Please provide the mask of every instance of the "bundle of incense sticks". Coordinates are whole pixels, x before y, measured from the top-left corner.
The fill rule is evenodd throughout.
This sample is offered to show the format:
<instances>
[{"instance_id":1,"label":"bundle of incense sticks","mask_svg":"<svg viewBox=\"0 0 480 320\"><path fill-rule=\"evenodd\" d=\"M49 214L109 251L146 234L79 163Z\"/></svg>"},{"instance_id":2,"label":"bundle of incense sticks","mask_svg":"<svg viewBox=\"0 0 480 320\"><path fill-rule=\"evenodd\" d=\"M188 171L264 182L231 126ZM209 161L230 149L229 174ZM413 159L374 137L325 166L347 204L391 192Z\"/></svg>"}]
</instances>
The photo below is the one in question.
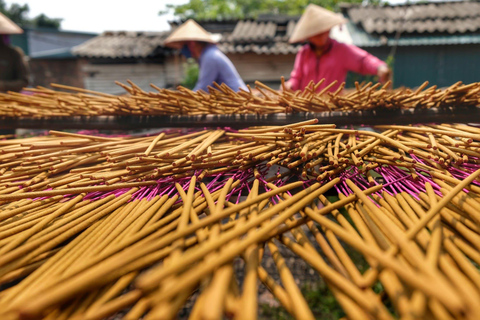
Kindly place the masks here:
<instances>
[{"instance_id":1,"label":"bundle of incense sticks","mask_svg":"<svg viewBox=\"0 0 480 320\"><path fill-rule=\"evenodd\" d=\"M316 84L312 82L302 91L293 92L288 90L277 91L258 81L253 91L249 86L249 91L242 90L235 92L224 84L211 86L208 93L200 90L196 92L180 86L177 90L162 89L152 85L156 92L146 92L130 81L127 85L117 82L126 91L126 95L118 96L57 84L51 86L62 90L54 90L42 87L24 89L35 94L25 95L17 93L0 94L0 117L29 117L38 118L77 116L123 115L190 115L213 114L259 114L305 112L373 110L378 108L389 109L438 108L458 108L478 105L480 100L480 82L465 85L459 82L445 89L439 89L435 86L428 87L427 81L415 90L407 89L388 90L390 83L382 85L369 83L362 85L356 83L356 89L343 94L344 83L333 93L327 91L338 83L333 82L320 92L316 90L324 80Z\"/></svg>"},{"instance_id":2,"label":"bundle of incense sticks","mask_svg":"<svg viewBox=\"0 0 480 320\"><path fill-rule=\"evenodd\" d=\"M226 128L202 131L169 129L152 136L136 137L102 137L53 131L42 137L0 141L0 284L0 319L105 319L119 314L124 319L173 319L187 302L194 302L189 317L193 319L219 319L225 316L242 319L256 319L258 311L258 286L266 286L290 315L298 319L314 318L282 254L287 249L306 262L324 279L348 318L357 319L431 318L446 319L475 319L480 313L480 274L477 267L480 263L480 129L465 125L379 126L375 132L336 128L332 125L320 125L314 120L277 127L259 127L236 131ZM362 273L345 247L349 247L367 260L369 268ZM232 266L238 258L245 262L245 277L241 283ZM277 270L266 270L262 261L268 258L264 251L270 252ZM338 194L338 201L327 200L326 192Z\"/></svg>"}]
</instances>

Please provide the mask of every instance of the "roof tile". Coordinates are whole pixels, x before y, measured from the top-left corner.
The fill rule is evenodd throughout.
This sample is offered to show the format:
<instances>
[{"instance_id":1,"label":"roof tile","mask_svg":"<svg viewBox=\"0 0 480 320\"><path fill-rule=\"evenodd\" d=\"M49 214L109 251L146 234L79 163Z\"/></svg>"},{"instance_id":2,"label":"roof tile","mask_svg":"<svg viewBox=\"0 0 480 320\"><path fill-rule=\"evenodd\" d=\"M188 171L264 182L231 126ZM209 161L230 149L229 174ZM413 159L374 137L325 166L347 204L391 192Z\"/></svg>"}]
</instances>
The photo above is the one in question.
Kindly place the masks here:
<instances>
[{"instance_id":1,"label":"roof tile","mask_svg":"<svg viewBox=\"0 0 480 320\"><path fill-rule=\"evenodd\" d=\"M451 2L444 2L408 4L404 5L388 6L358 5L352 4L343 6L342 11L353 23L362 27L367 33L388 34L392 34L399 31L410 33L463 33L480 31L480 2L474 1L455 1Z\"/></svg>"},{"instance_id":2,"label":"roof tile","mask_svg":"<svg viewBox=\"0 0 480 320\"><path fill-rule=\"evenodd\" d=\"M114 32L108 31L77 46L72 49L73 55L94 58L145 58L153 54L157 48L163 46L163 42L170 32L145 33L147 32L126 32L122 31L118 32ZM164 51L169 51L170 49L164 48Z\"/></svg>"},{"instance_id":3,"label":"roof tile","mask_svg":"<svg viewBox=\"0 0 480 320\"><path fill-rule=\"evenodd\" d=\"M350 21L347 25L355 44L366 47L371 46L390 45L398 32L402 32L399 45L454 43L468 43L480 41L480 2L474 1L460 1L458 2L441 2L378 7L369 5L365 6L354 4L348 4L342 5L342 12ZM288 42L299 17L269 16L257 20L229 21L207 21L205 27L212 32L222 32L222 38L218 47L225 53L290 54L296 54L302 45L298 44L293 45ZM73 53L78 56L97 58L144 58L164 54L171 54L171 50L163 46L163 42L170 32L147 33L143 32L104 32L104 33L74 48ZM212 26L212 31L206 26ZM386 41L379 41L383 37Z\"/></svg>"}]
</instances>

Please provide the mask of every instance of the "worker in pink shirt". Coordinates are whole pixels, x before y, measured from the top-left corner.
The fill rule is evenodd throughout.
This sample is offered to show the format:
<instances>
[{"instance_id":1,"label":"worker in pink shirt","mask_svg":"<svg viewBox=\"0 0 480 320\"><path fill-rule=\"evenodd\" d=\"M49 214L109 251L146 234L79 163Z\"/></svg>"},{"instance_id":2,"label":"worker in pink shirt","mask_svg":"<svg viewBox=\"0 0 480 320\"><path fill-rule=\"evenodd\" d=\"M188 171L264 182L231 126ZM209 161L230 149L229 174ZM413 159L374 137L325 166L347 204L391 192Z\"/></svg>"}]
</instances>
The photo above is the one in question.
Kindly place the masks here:
<instances>
[{"instance_id":1,"label":"worker in pink shirt","mask_svg":"<svg viewBox=\"0 0 480 320\"><path fill-rule=\"evenodd\" d=\"M286 89L297 90L302 90L313 80L316 84L325 77L325 81L317 88L317 93L337 79L337 83L328 90L335 91L346 78L348 71L351 71L365 75L377 75L381 83L385 82L389 79L391 72L386 63L356 46L339 42L329 37L330 29L335 26L346 22L346 20L340 15L313 4L309 4L304 13L299 20L289 40L290 43L295 43L309 41L299 51L296 56L294 67L289 80L285 83Z\"/></svg>"}]
</instances>

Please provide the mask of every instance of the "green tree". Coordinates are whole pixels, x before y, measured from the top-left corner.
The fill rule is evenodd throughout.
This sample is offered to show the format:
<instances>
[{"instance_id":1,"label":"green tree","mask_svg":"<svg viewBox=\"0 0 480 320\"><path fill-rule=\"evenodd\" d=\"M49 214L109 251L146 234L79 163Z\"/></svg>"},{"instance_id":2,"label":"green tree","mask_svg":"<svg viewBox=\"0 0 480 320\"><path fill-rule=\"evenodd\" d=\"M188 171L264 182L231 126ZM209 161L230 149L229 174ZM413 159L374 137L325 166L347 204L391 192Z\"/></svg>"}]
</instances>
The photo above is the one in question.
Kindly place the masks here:
<instances>
[{"instance_id":1,"label":"green tree","mask_svg":"<svg viewBox=\"0 0 480 320\"><path fill-rule=\"evenodd\" d=\"M48 17L44 14L40 14L32 20L34 26L41 27L58 29L60 28L62 19L56 18L50 18Z\"/></svg>"},{"instance_id":2,"label":"green tree","mask_svg":"<svg viewBox=\"0 0 480 320\"><path fill-rule=\"evenodd\" d=\"M54 18L50 18L44 14L41 14L36 17L32 19L28 18L27 16L30 10L27 4L22 5L15 3L12 4L8 7L4 0L0 0L0 12L5 15L22 28L27 27L42 27L60 29L62 19Z\"/></svg>"},{"instance_id":3,"label":"green tree","mask_svg":"<svg viewBox=\"0 0 480 320\"><path fill-rule=\"evenodd\" d=\"M337 10L339 2L357 3L361 3L363 0L191 0L187 3L182 5L167 4L167 10L159 13L163 14L173 9L174 15L182 19L187 19L191 18L199 20L210 19L235 19L256 18L260 14L265 14L269 13L293 15L298 15L302 14L306 6L311 3L316 4L331 10ZM375 0L372 2L377 2L380 0Z\"/></svg>"},{"instance_id":4,"label":"green tree","mask_svg":"<svg viewBox=\"0 0 480 320\"><path fill-rule=\"evenodd\" d=\"M199 71L199 67L197 63L193 58L188 58L184 65L184 79L181 84L183 86L189 89L193 89L198 79Z\"/></svg>"},{"instance_id":5,"label":"green tree","mask_svg":"<svg viewBox=\"0 0 480 320\"><path fill-rule=\"evenodd\" d=\"M4 0L0 0L0 12L7 16L10 19L21 27L25 27L28 23L28 18L25 16L29 13L29 8L27 4L23 5L21 5L14 3L9 6L11 7L7 7L7 5Z\"/></svg>"}]
</instances>

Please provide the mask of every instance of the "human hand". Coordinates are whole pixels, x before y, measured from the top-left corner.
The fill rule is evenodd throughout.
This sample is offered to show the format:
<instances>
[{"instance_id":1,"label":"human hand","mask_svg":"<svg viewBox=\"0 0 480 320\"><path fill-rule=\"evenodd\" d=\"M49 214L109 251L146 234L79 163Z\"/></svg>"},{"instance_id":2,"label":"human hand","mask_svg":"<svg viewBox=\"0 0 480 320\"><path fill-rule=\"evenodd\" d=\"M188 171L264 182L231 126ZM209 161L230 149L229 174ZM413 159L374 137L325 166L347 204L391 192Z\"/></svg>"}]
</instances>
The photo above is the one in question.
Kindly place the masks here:
<instances>
[{"instance_id":1,"label":"human hand","mask_svg":"<svg viewBox=\"0 0 480 320\"><path fill-rule=\"evenodd\" d=\"M386 64L382 64L382 65L378 67L377 72L377 76L379 77L379 81L382 83L386 83L391 77L391 70Z\"/></svg>"},{"instance_id":2,"label":"human hand","mask_svg":"<svg viewBox=\"0 0 480 320\"><path fill-rule=\"evenodd\" d=\"M292 84L288 81L285 82L280 86L280 90L278 91L291 91L292 89Z\"/></svg>"}]
</instances>

